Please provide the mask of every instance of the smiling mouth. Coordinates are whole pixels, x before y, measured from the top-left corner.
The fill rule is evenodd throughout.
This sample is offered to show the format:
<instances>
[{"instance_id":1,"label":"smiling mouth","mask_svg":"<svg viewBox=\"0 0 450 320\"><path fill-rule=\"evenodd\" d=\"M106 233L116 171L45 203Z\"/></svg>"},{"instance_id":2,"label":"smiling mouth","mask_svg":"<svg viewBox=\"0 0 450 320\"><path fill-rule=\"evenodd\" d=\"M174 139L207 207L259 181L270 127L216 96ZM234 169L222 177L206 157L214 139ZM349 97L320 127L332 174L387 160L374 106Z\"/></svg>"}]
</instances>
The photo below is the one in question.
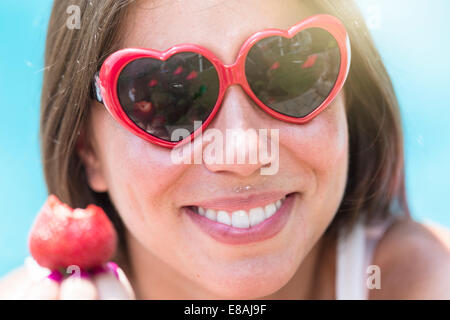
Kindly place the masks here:
<instances>
[{"instance_id":1,"label":"smiling mouth","mask_svg":"<svg viewBox=\"0 0 450 320\"><path fill-rule=\"evenodd\" d=\"M231 212L224 210L217 210L206 208L199 206L190 206L189 208L195 213L212 221L237 228L246 229L260 224L273 216L282 205L286 199L286 195L280 199L276 201L263 206L252 208L248 210L244 210L242 209Z\"/></svg>"},{"instance_id":2,"label":"smiling mouth","mask_svg":"<svg viewBox=\"0 0 450 320\"><path fill-rule=\"evenodd\" d=\"M232 201L223 201L220 199L210 202L182 207L182 211L205 233L209 235L216 240L228 244L246 244L266 240L273 237L281 231L288 220L294 206L296 199L300 199L300 194L295 192L288 194L282 195L276 200L267 198L268 201L262 202L254 200L245 200L237 203ZM258 206L252 207L250 203ZM254 202L260 202L260 205Z\"/></svg>"}]
</instances>

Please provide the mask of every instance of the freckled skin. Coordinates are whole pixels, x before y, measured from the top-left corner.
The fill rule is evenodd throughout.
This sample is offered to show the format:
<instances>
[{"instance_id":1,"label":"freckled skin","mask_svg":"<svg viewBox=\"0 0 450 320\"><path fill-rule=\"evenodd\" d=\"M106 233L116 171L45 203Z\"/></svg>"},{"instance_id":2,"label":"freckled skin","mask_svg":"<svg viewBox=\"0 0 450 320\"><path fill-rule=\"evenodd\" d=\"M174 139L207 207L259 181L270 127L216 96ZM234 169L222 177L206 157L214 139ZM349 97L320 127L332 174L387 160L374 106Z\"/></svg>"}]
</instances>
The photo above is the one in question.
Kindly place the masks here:
<instances>
[{"instance_id":1,"label":"freckled skin","mask_svg":"<svg viewBox=\"0 0 450 320\"><path fill-rule=\"evenodd\" d=\"M258 108L239 86L232 86L228 90L220 110L209 127L223 131L234 128L268 128L279 129L279 149L280 161L278 174L270 176L259 175L261 165L175 165L171 162L169 150L149 143L130 133L114 121L101 104L94 103L91 114L94 148L94 154L87 163L90 186L99 191L108 191L126 226L134 285L138 296L147 298L255 298L274 295L290 281L297 281L295 289L284 294L293 298L307 295L306 283L310 283L317 263L317 248L323 233L333 218L344 193L348 162L348 135L343 92L316 118L304 125L291 124L274 119ZM287 0L280 6L276 0L222 1L200 1L162 1L159 6L152 1L141 1L132 10L126 24L123 47L139 46L163 50L180 43L197 43L210 49L226 64L233 63L242 44L252 33L268 28L286 29L310 15L301 5L301 1ZM199 230L179 208L184 205L214 197L232 196L234 187L251 184L258 191L282 190L301 194L285 227L276 237L262 242L239 246L232 246L219 243Z\"/></svg>"}]
</instances>

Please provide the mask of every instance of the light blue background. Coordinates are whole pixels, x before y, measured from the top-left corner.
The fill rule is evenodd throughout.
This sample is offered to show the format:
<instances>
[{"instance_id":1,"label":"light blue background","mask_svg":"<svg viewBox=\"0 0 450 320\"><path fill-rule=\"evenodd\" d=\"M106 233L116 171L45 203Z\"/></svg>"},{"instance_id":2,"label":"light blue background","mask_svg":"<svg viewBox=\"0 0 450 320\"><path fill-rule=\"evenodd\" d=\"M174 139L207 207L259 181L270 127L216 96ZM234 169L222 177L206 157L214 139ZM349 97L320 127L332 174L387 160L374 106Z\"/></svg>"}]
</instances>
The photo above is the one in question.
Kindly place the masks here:
<instances>
[{"instance_id":1,"label":"light blue background","mask_svg":"<svg viewBox=\"0 0 450 320\"><path fill-rule=\"evenodd\" d=\"M450 217L447 205L450 176L450 22L450 0L434 0L425 2L416 0L358 0L393 81L400 101L405 131L405 143L407 162L407 189L413 216L419 220L431 220L450 227ZM39 104L46 27L51 7L51 0L1 0L0 5L0 102L1 106L0 129L0 276L21 263L27 254L27 234L35 215L45 199L46 193L41 168L38 140L38 126Z\"/></svg>"}]
</instances>

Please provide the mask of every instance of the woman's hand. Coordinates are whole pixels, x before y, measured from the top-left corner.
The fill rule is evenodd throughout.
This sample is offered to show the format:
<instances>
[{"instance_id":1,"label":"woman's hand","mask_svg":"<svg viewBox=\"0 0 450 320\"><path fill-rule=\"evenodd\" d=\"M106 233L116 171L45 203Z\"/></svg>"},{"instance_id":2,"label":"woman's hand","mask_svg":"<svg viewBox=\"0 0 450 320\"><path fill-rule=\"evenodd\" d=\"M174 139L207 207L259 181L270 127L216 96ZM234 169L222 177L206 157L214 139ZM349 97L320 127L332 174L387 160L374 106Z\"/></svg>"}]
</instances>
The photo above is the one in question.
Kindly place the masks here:
<instances>
[{"instance_id":1,"label":"woman's hand","mask_svg":"<svg viewBox=\"0 0 450 320\"><path fill-rule=\"evenodd\" d=\"M131 286L123 271L116 264L111 262L89 274L81 271L75 266L70 266L67 271L70 276L63 279L60 273L51 271L38 265L30 256L25 262L24 274L18 285L11 283L16 288L12 288L11 294L6 294L6 299L46 299L72 300L76 299L91 300L98 299L102 300L113 299L134 299L135 296Z\"/></svg>"}]
</instances>

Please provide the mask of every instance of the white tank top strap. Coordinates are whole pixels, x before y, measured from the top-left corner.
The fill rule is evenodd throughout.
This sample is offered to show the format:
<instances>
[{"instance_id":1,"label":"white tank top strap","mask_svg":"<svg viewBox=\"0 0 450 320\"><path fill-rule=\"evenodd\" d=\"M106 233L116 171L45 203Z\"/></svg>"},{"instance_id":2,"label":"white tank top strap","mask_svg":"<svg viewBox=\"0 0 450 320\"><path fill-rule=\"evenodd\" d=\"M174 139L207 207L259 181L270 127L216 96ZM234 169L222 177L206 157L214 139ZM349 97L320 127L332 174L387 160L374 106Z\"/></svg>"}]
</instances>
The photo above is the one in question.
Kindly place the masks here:
<instances>
[{"instance_id":1,"label":"white tank top strap","mask_svg":"<svg viewBox=\"0 0 450 320\"><path fill-rule=\"evenodd\" d=\"M371 264L376 246L384 233L393 221L393 217L389 216L388 218L375 224L366 225L361 218L347 234L339 230L337 241L336 264L336 300L364 300L368 299L369 290L367 284L368 275L367 269Z\"/></svg>"}]
</instances>

